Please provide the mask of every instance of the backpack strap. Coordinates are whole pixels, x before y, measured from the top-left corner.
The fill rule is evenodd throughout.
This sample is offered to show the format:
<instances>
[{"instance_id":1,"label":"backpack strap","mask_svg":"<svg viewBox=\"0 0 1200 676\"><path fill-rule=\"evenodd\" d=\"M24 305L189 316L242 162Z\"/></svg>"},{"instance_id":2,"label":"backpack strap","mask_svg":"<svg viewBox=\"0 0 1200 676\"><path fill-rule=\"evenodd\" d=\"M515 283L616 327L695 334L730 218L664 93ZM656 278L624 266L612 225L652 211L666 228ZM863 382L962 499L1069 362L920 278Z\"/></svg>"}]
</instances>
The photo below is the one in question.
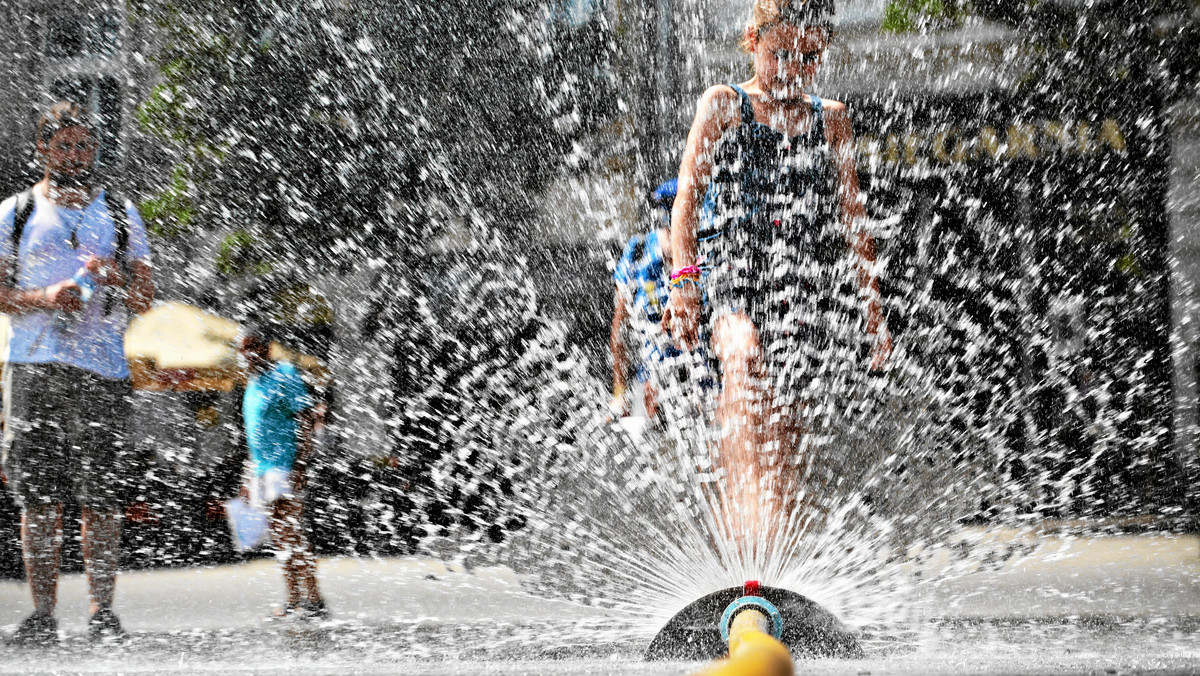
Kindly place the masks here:
<instances>
[{"instance_id":1,"label":"backpack strap","mask_svg":"<svg viewBox=\"0 0 1200 676\"><path fill-rule=\"evenodd\" d=\"M19 257L19 249L25 227L34 210L36 201L31 188L16 195L16 201L13 227L10 240L10 248L9 285L15 288L18 273ZM127 258L128 238L128 217L125 210L124 200L105 190L105 203L114 227L115 249L114 258L119 268L128 280L130 272ZM111 295L106 300L106 313L111 310Z\"/></svg>"},{"instance_id":2,"label":"backpack strap","mask_svg":"<svg viewBox=\"0 0 1200 676\"><path fill-rule=\"evenodd\" d=\"M128 239L128 216L125 209L125 200L109 191L105 190L104 196L106 208L113 223L115 244L114 259L127 284L132 281L130 268L127 255ZM112 314L117 294L107 293L105 297L105 314Z\"/></svg>"},{"instance_id":3,"label":"backpack strap","mask_svg":"<svg viewBox=\"0 0 1200 676\"><path fill-rule=\"evenodd\" d=\"M123 273L129 273L127 256L129 223L124 199L106 190L105 195L106 207L113 222L115 243L114 259Z\"/></svg>"},{"instance_id":4,"label":"backpack strap","mask_svg":"<svg viewBox=\"0 0 1200 676\"><path fill-rule=\"evenodd\" d=\"M19 259L19 247L23 236L23 232L35 206L31 188L16 195L16 199L13 228L11 233L10 246L10 254L9 277L7 281L9 286L15 288L17 283Z\"/></svg>"},{"instance_id":5,"label":"backpack strap","mask_svg":"<svg viewBox=\"0 0 1200 676\"><path fill-rule=\"evenodd\" d=\"M742 124L751 124L755 122L754 110L748 94L739 86L731 83L727 85L739 95L741 120Z\"/></svg>"}]
</instances>

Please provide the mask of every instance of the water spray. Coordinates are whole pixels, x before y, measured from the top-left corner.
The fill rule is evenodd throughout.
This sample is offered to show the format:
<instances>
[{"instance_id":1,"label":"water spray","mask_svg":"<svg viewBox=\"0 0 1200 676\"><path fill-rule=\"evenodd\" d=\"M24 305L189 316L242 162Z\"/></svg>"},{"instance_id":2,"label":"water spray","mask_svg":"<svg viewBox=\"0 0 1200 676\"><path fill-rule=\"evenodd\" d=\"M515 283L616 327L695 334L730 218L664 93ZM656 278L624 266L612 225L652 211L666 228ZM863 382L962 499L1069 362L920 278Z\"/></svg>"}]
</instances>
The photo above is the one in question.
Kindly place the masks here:
<instances>
[{"instance_id":1,"label":"water spray","mask_svg":"<svg viewBox=\"0 0 1200 676\"><path fill-rule=\"evenodd\" d=\"M748 581L741 586L726 588L698 599L673 616L654 638L644 654L647 660L714 660L727 656L731 659L714 666L707 674L793 674L792 657L862 658L862 650L852 632L831 613L803 595L784 589L761 585L756 581Z\"/></svg>"}]
</instances>

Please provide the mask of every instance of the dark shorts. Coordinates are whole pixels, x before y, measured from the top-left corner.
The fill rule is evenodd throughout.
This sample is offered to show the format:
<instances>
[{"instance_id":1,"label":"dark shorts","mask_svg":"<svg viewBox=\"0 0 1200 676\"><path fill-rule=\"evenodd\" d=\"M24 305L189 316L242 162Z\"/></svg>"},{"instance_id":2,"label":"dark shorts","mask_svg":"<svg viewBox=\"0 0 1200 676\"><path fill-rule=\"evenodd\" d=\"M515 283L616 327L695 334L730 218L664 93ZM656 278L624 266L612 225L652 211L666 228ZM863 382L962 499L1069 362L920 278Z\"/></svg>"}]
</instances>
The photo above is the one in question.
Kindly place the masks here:
<instances>
[{"instance_id":1,"label":"dark shorts","mask_svg":"<svg viewBox=\"0 0 1200 676\"><path fill-rule=\"evenodd\" d=\"M84 506L102 509L122 508L136 484L136 455L128 433L132 391L130 381L108 379L76 367L57 364L11 364L9 422L12 438L4 465L10 489L20 505L52 504L75 501Z\"/></svg>"}]
</instances>

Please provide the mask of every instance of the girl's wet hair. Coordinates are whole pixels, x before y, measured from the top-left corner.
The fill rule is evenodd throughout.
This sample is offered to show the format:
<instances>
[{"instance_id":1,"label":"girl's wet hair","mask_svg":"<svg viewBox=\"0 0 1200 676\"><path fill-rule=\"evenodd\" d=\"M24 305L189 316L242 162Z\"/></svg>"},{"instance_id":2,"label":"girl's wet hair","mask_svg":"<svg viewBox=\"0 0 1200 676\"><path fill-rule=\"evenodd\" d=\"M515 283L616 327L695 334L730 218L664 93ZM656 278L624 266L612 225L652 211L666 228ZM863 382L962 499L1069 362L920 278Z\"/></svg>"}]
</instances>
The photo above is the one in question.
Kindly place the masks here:
<instances>
[{"instance_id":1,"label":"girl's wet hair","mask_svg":"<svg viewBox=\"0 0 1200 676\"><path fill-rule=\"evenodd\" d=\"M38 143L42 145L48 144L55 134L64 129L79 126L93 133L93 126L84 108L75 103L63 100L55 103L43 112L37 124Z\"/></svg>"},{"instance_id":2,"label":"girl's wet hair","mask_svg":"<svg viewBox=\"0 0 1200 676\"><path fill-rule=\"evenodd\" d=\"M832 20L835 9L834 0L752 0L750 28L757 34L770 27L784 23L804 29L809 28L823 30L827 35L832 33ZM743 40L742 46L746 51L750 51L749 41Z\"/></svg>"}]
</instances>

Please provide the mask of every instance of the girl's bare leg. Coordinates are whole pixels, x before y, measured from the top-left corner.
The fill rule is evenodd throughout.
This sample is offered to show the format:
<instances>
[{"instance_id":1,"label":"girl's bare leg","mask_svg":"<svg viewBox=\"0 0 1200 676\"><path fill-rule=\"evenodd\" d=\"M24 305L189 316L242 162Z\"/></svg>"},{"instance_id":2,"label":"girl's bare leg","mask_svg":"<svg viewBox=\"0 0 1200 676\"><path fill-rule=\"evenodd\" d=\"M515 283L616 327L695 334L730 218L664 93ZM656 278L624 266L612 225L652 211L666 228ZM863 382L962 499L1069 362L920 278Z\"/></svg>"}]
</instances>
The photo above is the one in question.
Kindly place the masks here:
<instances>
[{"instance_id":1,"label":"girl's bare leg","mask_svg":"<svg viewBox=\"0 0 1200 676\"><path fill-rule=\"evenodd\" d=\"M652 379L648 379L644 385L644 402L647 418L652 421L657 417L657 392Z\"/></svg>"},{"instance_id":2,"label":"girl's bare leg","mask_svg":"<svg viewBox=\"0 0 1200 676\"><path fill-rule=\"evenodd\" d=\"M775 533L786 526L795 504L796 474L794 458L798 429L792 424L793 416L777 407L773 394L766 384L766 370L757 329L749 318L740 313L721 318L715 328L713 342L716 355L721 364L722 390L718 404L718 423L722 429L716 466L724 471L725 481L719 507L724 524L743 557L752 558L768 544Z\"/></svg>"},{"instance_id":3,"label":"girl's bare leg","mask_svg":"<svg viewBox=\"0 0 1200 676\"><path fill-rule=\"evenodd\" d=\"M25 567L33 598L35 612L40 615L53 615L56 605L62 538L62 504L25 506L22 516L21 532Z\"/></svg>"}]
</instances>

